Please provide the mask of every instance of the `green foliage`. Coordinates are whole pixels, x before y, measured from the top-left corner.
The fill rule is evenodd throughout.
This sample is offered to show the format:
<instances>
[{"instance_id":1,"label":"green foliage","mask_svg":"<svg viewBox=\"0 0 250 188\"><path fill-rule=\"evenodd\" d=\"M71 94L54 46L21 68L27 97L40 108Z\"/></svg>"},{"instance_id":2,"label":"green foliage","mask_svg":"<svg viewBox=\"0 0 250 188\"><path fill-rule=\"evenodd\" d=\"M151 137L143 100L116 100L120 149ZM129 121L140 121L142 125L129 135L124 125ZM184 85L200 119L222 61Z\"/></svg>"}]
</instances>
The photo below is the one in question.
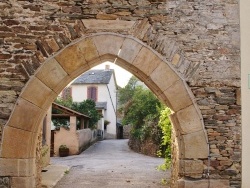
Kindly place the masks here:
<instances>
[{"instance_id":1,"label":"green foliage","mask_svg":"<svg viewBox=\"0 0 250 188\"><path fill-rule=\"evenodd\" d=\"M82 102L73 102L71 97L66 100L64 100L60 98L58 99L56 99L55 102L66 107L81 113L90 117L89 124L89 128L95 128L95 126L100 118L101 118L101 116L98 112L95 107L96 105L94 101L90 99L85 100ZM68 128L69 126L69 119L67 119L53 118L52 120L55 126L58 127L63 127ZM54 113L61 113L57 110L55 109L51 112ZM77 121L78 123L80 122L78 121Z\"/></svg>"},{"instance_id":2,"label":"green foliage","mask_svg":"<svg viewBox=\"0 0 250 188\"><path fill-rule=\"evenodd\" d=\"M71 108L76 111L77 111L90 117L89 123L89 127L91 128L95 128L95 126L100 118L102 117L98 112L95 107L96 105L94 101L90 99L88 99L84 101L79 103L73 102Z\"/></svg>"},{"instance_id":3,"label":"green foliage","mask_svg":"<svg viewBox=\"0 0 250 188\"><path fill-rule=\"evenodd\" d=\"M165 160L164 164L160 166L160 169L166 170L166 169L170 168L171 162L171 130L172 128L171 123L169 119L169 115L171 114L171 110L169 108L165 108L165 109L161 111L159 123L158 124L162 131L163 135L162 137L161 150L158 151L158 155L164 157L165 159Z\"/></svg>"},{"instance_id":4,"label":"green foliage","mask_svg":"<svg viewBox=\"0 0 250 188\"><path fill-rule=\"evenodd\" d=\"M138 85L136 85L139 80L134 76L132 76L129 81L127 85L123 88L120 88L119 91L118 100L121 105L126 103L133 97L135 90L137 86Z\"/></svg>"},{"instance_id":5,"label":"green foliage","mask_svg":"<svg viewBox=\"0 0 250 188\"><path fill-rule=\"evenodd\" d=\"M122 122L124 124L130 124L132 127L130 135L132 139L138 140L141 144L148 139L149 139L160 146L157 152L158 156L166 158L164 164L159 167L164 170L170 167L171 161L171 123L169 119L169 115L171 114L171 110L163 105L149 89L146 89L141 86L137 84L138 80L136 77L132 77L127 85L123 88L119 90L119 101L121 106L120 111L124 114Z\"/></svg>"},{"instance_id":6,"label":"green foliage","mask_svg":"<svg viewBox=\"0 0 250 188\"><path fill-rule=\"evenodd\" d=\"M125 109L124 113L123 124L130 124L136 129L142 128L145 122L145 119L150 116L155 117L159 116L158 115L158 110L157 110L161 105L161 103L149 89L145 89L138 85L135 89L133 97L132 97L130 105Z\"/></svg>"}]
</instances>

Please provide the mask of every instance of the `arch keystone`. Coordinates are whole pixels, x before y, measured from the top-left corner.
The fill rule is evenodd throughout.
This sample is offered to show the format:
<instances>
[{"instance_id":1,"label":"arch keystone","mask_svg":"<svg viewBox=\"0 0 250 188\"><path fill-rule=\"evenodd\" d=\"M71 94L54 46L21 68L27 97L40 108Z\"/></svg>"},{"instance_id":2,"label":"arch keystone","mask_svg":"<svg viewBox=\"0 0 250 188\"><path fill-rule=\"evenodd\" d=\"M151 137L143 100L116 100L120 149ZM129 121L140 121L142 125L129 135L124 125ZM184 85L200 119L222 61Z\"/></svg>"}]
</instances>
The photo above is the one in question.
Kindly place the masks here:
<instances>
[{"instance_id":1,"label":"arch keystone","mask_svg":"<svg viewBox=\"0 0 250 188\"><path fill-rule=\"evenodd\" d=\"M132 64L132 63L140 51L143 46L141 46L143 45L134 40L129 38L126 38L123 43L119 56L122 59L131 64Z\"/></svg>"},{"instance_id":2,"label":"arch keystone","mask_svg":"<svg viewBox=\"0 0 250 188\"><path fill-rule=\"evenodd\" d=\"M94 37L93 38L95 45L100 56L108 54L113 54L111 55L117 56L119 51L120 50L124 40L125 40L125 38L120 36L108 34L103 34L105 35L98 35Z\"/></svg>"}]
</instances>

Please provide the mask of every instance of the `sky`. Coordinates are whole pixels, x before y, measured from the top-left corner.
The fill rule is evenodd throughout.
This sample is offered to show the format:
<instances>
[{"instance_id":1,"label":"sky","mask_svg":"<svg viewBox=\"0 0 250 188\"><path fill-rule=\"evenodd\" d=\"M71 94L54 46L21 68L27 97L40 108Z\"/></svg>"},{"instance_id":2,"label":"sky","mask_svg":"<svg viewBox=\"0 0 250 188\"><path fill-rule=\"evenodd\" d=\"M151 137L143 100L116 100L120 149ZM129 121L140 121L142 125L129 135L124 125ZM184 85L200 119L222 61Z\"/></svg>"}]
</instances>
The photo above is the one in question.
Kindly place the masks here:
<instances>
[{"instance_id":1,"label":"sky","mask_svg":"<svg viewBox=\"0 0 250 188\"><path fill-rule=\"evenodd\" d=\"M114 69L116 77L117 84L121 87L125 87L132 75L132 74L119 66L111 62L105 62L92 68L93 69L105 69L105 65L110 65L110 69Z\"/></svg>"}]
</instances>

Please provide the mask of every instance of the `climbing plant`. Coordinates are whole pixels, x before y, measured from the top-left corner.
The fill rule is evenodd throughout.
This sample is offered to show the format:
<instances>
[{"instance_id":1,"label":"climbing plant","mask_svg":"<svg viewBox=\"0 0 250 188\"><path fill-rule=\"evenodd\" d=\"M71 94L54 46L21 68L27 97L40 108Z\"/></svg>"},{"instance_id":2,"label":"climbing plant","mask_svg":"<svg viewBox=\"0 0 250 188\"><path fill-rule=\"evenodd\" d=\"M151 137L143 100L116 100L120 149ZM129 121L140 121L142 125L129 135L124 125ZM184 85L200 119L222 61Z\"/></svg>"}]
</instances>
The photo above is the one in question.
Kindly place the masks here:
<instances>
[{"instance_id":1,"label":"climbing plant","mask_svg":"<svg viewBox=\"0 0 250 188\"><path fill-rule=\"evenodd\" d=\"M158 152L158 153L159 156L163 156L165 160L164 164L163 164L159 167L164 170L170 168L171 162L171 135L172 129L171 122L169 118L170 113L171 115L171 111L167 106L165 109L160 112L160 118L158 124L162 131L162 137L161 148Z\"/></svg>"}]
</instances>

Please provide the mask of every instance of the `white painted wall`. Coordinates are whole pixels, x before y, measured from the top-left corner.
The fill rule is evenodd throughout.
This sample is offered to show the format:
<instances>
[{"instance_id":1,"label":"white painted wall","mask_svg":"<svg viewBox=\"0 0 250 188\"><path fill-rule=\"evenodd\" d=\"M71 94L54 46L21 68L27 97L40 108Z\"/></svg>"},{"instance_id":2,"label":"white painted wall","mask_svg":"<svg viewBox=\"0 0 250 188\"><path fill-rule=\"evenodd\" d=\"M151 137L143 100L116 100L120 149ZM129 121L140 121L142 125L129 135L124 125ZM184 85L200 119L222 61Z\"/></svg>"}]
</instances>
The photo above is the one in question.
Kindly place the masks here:
<instances>
[{"instance_id":1,"label":"white painted wall","mask_svg":"<svg viewBox=\"0 0 250 188\"><path fill-rule=\"evenodd\" d=\"M72 91L72 98L74 102L81 102L87 99L87 87L90 86L94 86L98 87L97 93L98 92L97 98L97 102L107 102L107 108L108 109L103 112L104 116L103 120L99 121L98 123L98 127L100 127L105 128L99 124L102 123L106 120L110 121L110 123L107 127L106 136L106 138L116 138L116 101L116 94L117 90L116 89L115 78L113 74L112 76L109 84L89 84L79 85L81 84L75 85L71 85Z\"/></svg>"},{"instance_id":2,"label":"white painted wall","mask_svg":"<svg viewBox=\"0 0 250 188\"><path fill-rule=\"evenodd\" d=\"M116 91L117 93L115 82L113 74L110 81L110 83L106 86L107 96L107 107L106 116L106 120L110 121L110 123L107 127L106 137L111 138L116 138L116 103Z\"/></svg>"},{"instance_id":3,"label":"white painted wall","mask_svg":"<svg viewBox=\"0 0 250 188\"><path fill-rule=\"evenodd\" d=\"M241 0L240 3L240 13L241 35L241 82L242 104L242 188L249 188L250 186L250 146L249 148L250 139L250 92L248 75L250 74L250 1L248 0Z\"/></svg>"}]
</instances>

